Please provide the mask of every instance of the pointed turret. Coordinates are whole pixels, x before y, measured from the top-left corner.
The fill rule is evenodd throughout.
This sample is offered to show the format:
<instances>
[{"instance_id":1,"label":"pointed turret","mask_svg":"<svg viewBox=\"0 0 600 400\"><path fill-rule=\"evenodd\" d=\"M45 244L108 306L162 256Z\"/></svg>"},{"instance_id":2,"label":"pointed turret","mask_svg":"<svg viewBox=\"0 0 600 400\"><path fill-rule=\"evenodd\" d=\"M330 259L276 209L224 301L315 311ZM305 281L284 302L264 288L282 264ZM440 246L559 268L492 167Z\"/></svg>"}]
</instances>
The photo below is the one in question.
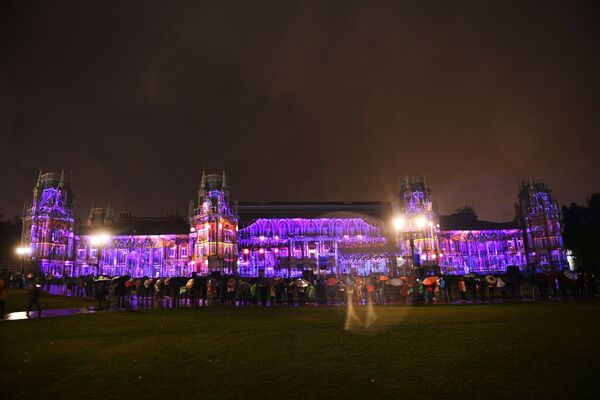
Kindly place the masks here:
<instances>
[{"instance_id":1,"label":"pointed turret","mask_svg":"<svg viewBox=\"0 0 600 400\"><path fill-rule=\"evenodd\" d=\"M37 180L36 184L36 188L40 188L41 187L41 183L42 171L40 167Z\"/></svg>"},{"instance_id":2,"label":"pointed turret","mask_svg":"<svg viewBox=\"0 0 600 400\"><path fill-rule=\"evenodd\" d=\"M223 170L222 175L222 189L226 189L227 187L226 175L225 170Z\"/></svg>"},{"instance_id":3,"label":"pointed turret","mask_svg":"<svg viewBox=\"0 0 600 400\"><path fill-rule=\"evenodd\" d=\"M201 188L204 189L205 189L206 185L205 172L205 168L203 167L202 173L201 184Z\"/></svg>"},{"instance_id":4,"label":"pointed turret","mask_svg":"<svg viewBox=\"0 0 600 400\"><path fill-rule=\"evenodd\" d=\"M60 181L58 186L59 188L63 188L65 184L64 181L64 169L62 169L61 172Z\"/></svg>"},{"instance_id":5,"label":"pointed turret","mask_svg":"<svg viewBox=\"0 0 600 400\"><path fill-rule=\"evenodd\" d=\"M188 217L191 218L193 214L194 207L194 203L193 199L190 199L188 209Z\"/></svg>"}]
</instances>

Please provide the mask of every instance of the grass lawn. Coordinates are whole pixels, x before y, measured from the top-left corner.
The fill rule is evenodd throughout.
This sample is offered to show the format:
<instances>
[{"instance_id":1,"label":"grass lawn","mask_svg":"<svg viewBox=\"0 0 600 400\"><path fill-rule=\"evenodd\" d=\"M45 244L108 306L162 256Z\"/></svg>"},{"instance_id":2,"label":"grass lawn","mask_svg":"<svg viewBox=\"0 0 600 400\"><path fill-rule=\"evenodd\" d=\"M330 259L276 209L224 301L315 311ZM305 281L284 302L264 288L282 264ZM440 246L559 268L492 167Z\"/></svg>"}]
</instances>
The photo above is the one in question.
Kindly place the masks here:
<instances>
[{"instance_id":1,"label":"grass lawn","mask_svg":"<svg viewBox=\"0 0 600 400\"><path fill-rule=\"evenodd\" d=\"M6 322L0 324L2 398L71 399L355 399L427 399L588 398L597 398L600 363L598 340L600 329L600 304L596 302L563 302L559 303L524 303L500 305L407 307L396 306L376 307L378 319L372 330L344 331L345 309L340 307L317 308L228 308L215 306L210 308L101 313L35 320ZM364 318L365 309L358 312Z\"/></svg>"},{"instance_id":2,"label":"grass lawn","mask_svg":"<svg viewBox=\"0 0 600 400\"><path fill-rule=\"evenodd\" d=\"M96 305L94 301L87 299L65 296L50 295L43 291L39 300L42 309L52 309L67 308L84 307ZM8 313L18 311L26 311L29 301L27 291L26 289L9 289L6 301L5 312Z\"/></svg>"}]
</instances>

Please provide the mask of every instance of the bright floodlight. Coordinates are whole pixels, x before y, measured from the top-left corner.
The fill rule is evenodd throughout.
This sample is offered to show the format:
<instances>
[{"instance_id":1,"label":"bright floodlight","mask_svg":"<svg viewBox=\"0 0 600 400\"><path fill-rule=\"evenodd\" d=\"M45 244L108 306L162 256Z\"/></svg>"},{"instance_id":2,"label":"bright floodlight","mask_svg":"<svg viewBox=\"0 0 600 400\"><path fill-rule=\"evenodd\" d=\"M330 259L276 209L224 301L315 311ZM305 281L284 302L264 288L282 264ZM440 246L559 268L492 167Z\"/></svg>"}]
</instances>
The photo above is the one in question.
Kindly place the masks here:
<instances>
[{"instance_id":1,"label":"bright floodlight","mask_svg":"<svg viewBox=\"0 0 600 400\"><path fill-rule=\"evenodd\" d=\"M425 227L427 223L427 221L426 217L422 216L420 216L415 219L416 224L417 228L421 229Z\"/></svg>"},{"instance_id":2,"label":"bright floodlight","mask_svg":"<svg viewBox=\"0 0 600 400\"><path fill-rule=\"evenodd\" d=\"M393 221L394 228L397 230L402 230L405 224L405 219L401 216L397 216Z\"/></svg>"},{"instance_id":3,"label":"bright floodlight","mask_svg":"<svg viewBox=\"0 0 600 400\"><path fill-rule=\"evenodd\" d=\"M104 233L99 233L101 234L95 234L90 237L90 244L94 245L95 246L107 244L110 239L110 237L108 234Z\"/></svg>"},{"instance_id":4,"label":"bright floodlight","mask_svg":"<svg viewBox=\"0 0 600 400\"><path fill-rule=\"evenodd\" d=\"M28 247L19 247L15 250L18 255L22 255L29 254L30 250L30 248Z\"/></svg>"}]
</instances>

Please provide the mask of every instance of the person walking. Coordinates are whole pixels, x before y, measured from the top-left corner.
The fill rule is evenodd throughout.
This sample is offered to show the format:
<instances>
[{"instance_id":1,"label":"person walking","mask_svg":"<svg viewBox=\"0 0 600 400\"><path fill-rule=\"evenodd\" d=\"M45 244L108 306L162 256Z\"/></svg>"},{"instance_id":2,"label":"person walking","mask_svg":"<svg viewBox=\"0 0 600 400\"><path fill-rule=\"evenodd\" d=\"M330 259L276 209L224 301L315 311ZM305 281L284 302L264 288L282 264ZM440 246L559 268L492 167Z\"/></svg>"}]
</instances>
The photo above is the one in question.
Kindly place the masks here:
<instances>
[{"instance_id":1,"label":"person walking","mask_svg":"<svg viewBox=\"0 0 600 400\"><path fill-rule=\"evenodd\" d=\"M39 303L40 292L39 287L33 279L28 286L28 292L29 302L26 314L28 318L33 305L35 305L38 311L38 316L42 316L42 311L41 307Z\"/></svg>"}]
</instances>

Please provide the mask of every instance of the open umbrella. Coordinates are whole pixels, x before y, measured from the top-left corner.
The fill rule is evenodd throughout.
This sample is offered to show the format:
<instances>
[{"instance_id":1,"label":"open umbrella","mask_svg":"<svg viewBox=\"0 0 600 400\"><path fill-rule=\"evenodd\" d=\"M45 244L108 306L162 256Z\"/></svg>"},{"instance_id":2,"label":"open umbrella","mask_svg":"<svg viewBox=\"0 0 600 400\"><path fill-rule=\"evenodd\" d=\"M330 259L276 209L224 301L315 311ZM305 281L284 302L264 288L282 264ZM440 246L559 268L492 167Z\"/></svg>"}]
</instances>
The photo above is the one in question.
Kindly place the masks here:
<instances>
[{"instance_id":1,"label":"open umbrella","mask_svg":"<svg viewBox=\"0 0 600 400\"><path fill-rule=\"evenodd\" d=\"M390 280L390 285L395 286L401 286L405 283L404 282L401 278L394 278Z\"/></svg>"},{"instance_id":2,"label":"open umbrella","mask_svg":"<svg viewBox=\"0 0 600 400\"><path fill-rule=\"evenodd\" d=\"M437 281L436 277L431 276L424 279L422 283L427 286L436 284L437 282Z\"/></svg>"},{"instance_id":3,"label":"open umbrella","mask_svg":"<svg viewBox=\"0 0 600 400\"><path fill-rule=\"evenodd\" d=\"M485 278L485 279L488 284L492 284L492 285L496 283L496 279L495 277L491 275L487 275Z\"/></svg>"},{"instance_id":4,"label":"open umbrella","mask_svg":"<svg viewBox=\"0 0 600 400\"><path fill-rule=\"evenodd\" d=\"M326 282L327 286L332 287L330 286L335 286L337 283L337 279L333 277L329 277Z\"/></svg>"},{"instance_id":5,"label":"open umbrella","mask_svg":"<svg viewBox=\"0 0 600 400\"><path fill-rule=\"evenodd\" d=\"M309 286L309 282L303 279L297 279L296 282L296 286L299 287L305 287Z\"/></svg>"},{"instance_id":6,"label":"open umbrella","mask_svg":"<svg viewBox=\"0 0 600 400\"><path fill-rule=\"evenodd\" d=\"M570 270L566 270L563 272L564 276L565 276L570 279L575 280L578 278L578 273L574 271Z\"/></svg>"},{"instance_id":7,"label":"open umbrella","mask_svg":"<svg viewBox=\"0 0 600 400\"><path fill-rule=\"evenodd\" d=\"M190 290L193 288L194 284L194 279L192 278L188 280L185 286L186 286L187 289Z\"/></svg>"},{"instance_id":8,"label":"open umbrella","mask_svg":"<svg viewBox=\"0 0 600 400\"><path fill-rule=\"evenodd\" d=\"M391 278L387 277L389 276L383 275L379 277L379 280L383 282L387 281Z\"/></svg>"}]
</instances>

